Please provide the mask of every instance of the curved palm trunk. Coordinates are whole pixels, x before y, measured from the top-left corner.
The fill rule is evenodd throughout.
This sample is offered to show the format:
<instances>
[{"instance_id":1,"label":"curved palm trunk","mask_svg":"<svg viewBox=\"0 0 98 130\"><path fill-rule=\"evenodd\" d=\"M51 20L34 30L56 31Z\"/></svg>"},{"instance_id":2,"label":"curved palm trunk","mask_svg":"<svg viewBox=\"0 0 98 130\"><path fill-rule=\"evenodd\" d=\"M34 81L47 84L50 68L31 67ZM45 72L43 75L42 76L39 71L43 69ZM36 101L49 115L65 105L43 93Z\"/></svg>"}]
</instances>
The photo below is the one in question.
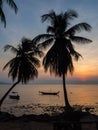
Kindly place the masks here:
<instances>
[{"instance_id":1,"label":"curved palm trunk","mask_svg":"<svg viewBox=\"0 0 98 130\"><path fill-rule=\"evenodd\" d=\"M66 87L65 74L63 72L63 84L64 96L65 105L67 109L70 109L71 107L68 100L67 92Z\"/></svg>"},{"instance_id":2,"label":"curved palm trunk","mask_svg":"<svg viewBox=\"0 0 98 130\"><path fill-rule=\"evenodd\" d=\"M12 85L11 87L5 94L1 99L0 102L0 112L1 110L1 106L7 96L10 92L19 82L18 80L17 82Z\"/></svg>"}]
</instances>

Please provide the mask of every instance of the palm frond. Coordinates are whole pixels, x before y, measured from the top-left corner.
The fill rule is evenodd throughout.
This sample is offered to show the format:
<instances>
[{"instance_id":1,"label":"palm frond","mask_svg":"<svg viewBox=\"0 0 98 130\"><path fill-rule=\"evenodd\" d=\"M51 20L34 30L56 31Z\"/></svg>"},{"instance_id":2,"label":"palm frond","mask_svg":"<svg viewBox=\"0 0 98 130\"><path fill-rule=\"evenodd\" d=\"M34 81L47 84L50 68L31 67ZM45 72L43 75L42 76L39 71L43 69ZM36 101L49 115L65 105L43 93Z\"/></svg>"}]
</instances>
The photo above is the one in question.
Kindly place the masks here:
<instances>
[{"instance_id":1,"label":"palm frond","mask_svg":"<svg viewBox=\"0 0 98 130\"><path fill-rule=\"evenodd\" d=\"M13 0L6 0L6 1L13 10L14 8L14 10L16 14L18 10L17 6Z\"/></svg>"},{"instance_id":2,"label":"palm frond","mask_svg":"<svg viewBox=\"0 0 98 130\"><path fill-rule=\"evenodd\" d=\"M40 50L34 50L36 51L32 51L28 53L27 54L27 55L32 56L36 56L43 57L44 55L44 53Z\"/></svg>"},{"instance_id":3,"label":"palm frond","mask_svg":"<svg viewBox=\"0 0 98 130\"><path fill-rule=\"evenodd\" d=\"M51 20L53 20L56 16L55 12L52 10L47 14L42 15L41 19L43 23L44 22L46 21L46 20L51 22Z\"/></svg>"},{"instance_id":4,"label":"palm frond","mask_svg":"<svg viewBox=\"0 0 98 130\"><path fill-rule=\"evenodd\" d=\"M66 47L68 48L70 55L72 55L75 59L77 62L80 56L81 57L83 56L76 51L75 50L73 45L70 40L67 40L66 38L66 44L67 42L66 46L67 45Z\"/></svg>"},{"instance_id":5,"label":"palm frond","mask_svg":"<svg viewBox=\"0 0 98 130\"><path fill-rule=\"evenodd\" d=\"M59 48L57 44L55 44L59 41L55 41L55 43L53 45L48 51L46 55L43 60L43 65L46 72L49 70L51 75L53 73L56 75L54 76L59 76L61 77L63 73L67 74L68 70L71 74L73 70L73 65L71 56L68 50L66 49L64 43L60 49L60 45Z\"/></svg>"},{"instance_id":6,"label":"palm frond","mask_svg":"<svg viewBox=\"0 0 98 130\"><path fill-rule=\"evenodd\" d=\"M83 56L76 51L74 51L74 55L73 55L76 61L78 61L80 57L81 57Z\"/></svg>"},{"instance_id":7,"label":"palm frond","mask_svg":"<svg viewBox=\"0 0 98 130\"><path fill-rule=\"evenodd\" d=\"M70 19L68 20L75 18L79 17L78 16L78 13L75 11L73 10L69 10L64 13L65 20L67 20Z\"/></svg>"},{"instance_id":8,"label":"palm frond","mask_svg":"<svg viewBox=\"0 0 98 130\"><path fill-rule=\"evenodd\" d=\"M64 33L66 35L64 36L68 35L72 36L70 35L75 35L75 33L78 33L82 31L83 30L87 31L91 31L91 27L92 28L89 24L85 23L80 23L75 25L69 29Z\"/></svg>"},{"instance_id":9,"label":"palm frond","mask_svg":"<svg viewBox=\"0 0 98 130\"><path fill-rule=\"evenodd\" d=\"M2 8L0 6L0 18L2 23L4 23L4 27L6 27L6 21L5 14L3 12Z\"/></svg>"},{"instance_id":10,"label":"palm frond","mask_svg":"<svg viewBox=\"0 0 98 130\"><path fill-rule=\"evenodd\" d=\"M75 36L70 36L70 39L75 42L78 43L83 43L81 44L90 43L93 41L91 40L83 37Z\"/></svg>"},{"instance_id":11,"label":"palm frond","mask_svg":"<svg viewBox=\"0 0 98 130\"><path fill-rule=\"evenodd\" d=\"M43 57L44 55L44 53L40 50L41 48L39 50L39 46L38 49L35 50L34 55L36 55L40 57Z\"/></svg>"},{"instance_id":12,"label":"palm frond","mask_svg":"<svg viewBox=\"0 0 98 130\"><path fill-rule=\"evenodd\" d=\"M22 45L21 43L21 47L25 53L26 52L32 51L32 49L33 43L35 47L35 44L31 41L33 40L23 37L21 41Z\"/></svg>"},{"instance_id":13,"label":"palm frond","mask_svg":"<svg viewBox=\"0 0 98 130\"><path fill-rule=\"evenodd\" d=\"M30 58L31 63L36 67L38 67L36 68L40 67L40 63L39 59L33 56L33 57Z\"/></svg>"},{"instance_id":14,"label":"palm frond","mask_svg":"<svg viewBox=\"0 0 98 130\"><path fill-rule=\"evenodd\" d=\"M37 36L32 40L36 43L37 43L41 41L42 39L42 41L46 40L50 38L53 38L55 36L51 34L41 34Z\"/></svg>"},{"instance_id":15,"label":"palm frond","mask_svg":"<svg viewBox=\"0 0 98 130\"><path fill-rule=\"evenodd\" d=\"M71 75L73 74L74 68L72 60L71 61L68 67L67 67ZM67 73L66 72L66 74L67 74Z\"/></svg>"},{"instance_id":16,"label":"palm frond","mask_svg":"<svg viewBox=\"0 0 98 130\"><path fill-rule=\"evenodd\" d=\"M53 38L51 38L39 44L38 47L42 49L45 49L53 44Z\"/></svg>"},{"instance_id":17,"label":"palm frond","mask_svg":"<svg viewBox=\"0 0 98 130\"><path fill-rule=\"evenodd\" d=\"M47 33L52 33L53 35L54 31L54 28L52 26L48 26L47 29Z\"/></svg>"},{"instance_id":18,"label":"palm frond","mask_svg":"<svg viewBox=\"0 0 98 130\"><path fill-rule=\"evenodd\" d=\"M17 48L16 48L11 45L5 45L4 47L4 51L6 51L10 49L13 53L17 53L18 52Z\"/></svg>"},{"instance_id":19,"label":"palm frond","mask_svg":"<svg viewBox=\"0 0 98 130\"><path fill-rule=\"evenodd\" d=\"M8 62L6 64L3 68L4 71L9 65L10 67L11 62L12 64L13 59Z\"/></svg>"},{"instance_id":20,"label":"palm frond","mask_svg":"<svg viewBox=\"0 0 98 130\"><path fill-rule=\"evenodd\" d=\"M13 58L9 66L9 70L8 77L12 77L13 82L17 77L18 74L20 61L18 57L14 57L16 58Z\"/></svg>"},{"instance_id":21,"label":"palm frond","mask_svg":"<svg viewBox=\"0 0 98 130\"><path fill-rule=\"evenodd\" d=\"M33 44L32 43L33 40L25 39L23 40L22 38L22 44L19 44L17 48L14 47L10 45L6 45L4 49L6 52L9 48L12 52L16 52L16 53L15 57L6 64L3 69L4 71L7 67L8 69L9 67L8 76L10 76L14 82L14 80L21 81L22 83L26 83L31 79L37 78L38 74L38 67L40 67L40 61L36 56L36 55L41 56L43 55L43 53L39 47L37 47L39 46L35 44L29 46L29 44ZM32 47L30 48L29 48L30 46Z\"/></svg>"},{"instance_id":22,"label":"palm frond","mask_svg":"<svg viewBox=\"0 0 98 130\"><path fill-rule=\"evenodd\" d=\"M20 79L22 83L26 83L27 82L31 79L33 79L38 76L38 72L37 69L40 65L39 59L38 61L35 57L29 57L25 59L23 58L21 63L20 64L20 65L17 77L19 81L19 79Z\"/></svg>"},{"instance_id":23,"label":"palm frond","mask_svg":"<svg viewBox=\"0 0 98 130\"><path fill-rule=\"evenodd\" d=\"M21 42L22 44L27 43L31 43L31 39L24 37L21 39Z\"/></svg>"},{"instance_id":24,"label":"palm frond","mask_svg":"<svg viewBox=\"0 0 98 130\"><path fill-rule=\"evenodd\" d=\"M50 19L50 15L49 14L46 14L42 15L42 19L41 17L42 22L46 22L45 21Z\"/></svg>"}]
</instances>

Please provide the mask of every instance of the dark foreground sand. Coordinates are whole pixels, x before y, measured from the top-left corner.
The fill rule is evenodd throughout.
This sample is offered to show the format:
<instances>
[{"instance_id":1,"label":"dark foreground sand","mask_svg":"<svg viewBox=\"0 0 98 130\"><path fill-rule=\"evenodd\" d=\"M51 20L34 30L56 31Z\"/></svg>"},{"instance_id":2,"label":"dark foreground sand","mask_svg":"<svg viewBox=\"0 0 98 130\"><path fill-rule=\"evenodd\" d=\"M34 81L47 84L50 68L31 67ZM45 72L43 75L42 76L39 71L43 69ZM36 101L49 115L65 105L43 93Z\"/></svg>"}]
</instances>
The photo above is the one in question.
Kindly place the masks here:
<instances>
[{"instance_id":1,"label":"dark foreground sand","mask_svg":"<svg viewBox=\"0 0 98 130\"><path fill-rule=\"evenodd\" d=\"M46 114L42 115L24 115L20 117L16 117L7 113L1 112L0 115L0 130L64 130L64 126L66 128L68 127L69 129L67 130L73 130L72 127L73 129L73 124L74 122L77 128L78 126L78 130L98 130L98 116L88 113L80 112L64 113L63 113L59 115L50 117L50 116ZM76 128L75 130L77 130Z\"/></svg>"},{"instance_id":2,"label":"dark foreground sand","mask_svg":"<svg viewBox=\"0 0 98 130\"><path fill-rule=\"evenodd\" d=\"M18 122L14 121L16 122L6 122L0 123L0 130L53 130L53 126L52 123L43 123L31 121L32 122Z\"/></svg>"}]
</instances>

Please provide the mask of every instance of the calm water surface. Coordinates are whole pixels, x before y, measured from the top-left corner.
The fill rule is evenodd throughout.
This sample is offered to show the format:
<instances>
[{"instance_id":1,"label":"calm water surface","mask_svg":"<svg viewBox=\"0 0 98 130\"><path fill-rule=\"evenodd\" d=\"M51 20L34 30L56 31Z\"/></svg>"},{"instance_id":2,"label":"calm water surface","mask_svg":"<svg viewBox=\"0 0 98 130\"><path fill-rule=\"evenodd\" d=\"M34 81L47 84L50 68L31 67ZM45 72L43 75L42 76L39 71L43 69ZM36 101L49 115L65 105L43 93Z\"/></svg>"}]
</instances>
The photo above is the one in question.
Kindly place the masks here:
<instances>
[{"instance_id":1,"label":"calm water surface","mask_svg":"<svg viewBox=\"0 0 98 130\"><path fill-rule=\"evenodd\" d=\"M9 99L9 97L8 96L2 106L2 111L6 111L8 112L16 115L31 114L51 113L51 111L58 111L60 110L59 106L64 106L64 102L63 93L62 85L60 84L50 84L52 85L46 84L45 85L41 84L42 85L36 84L37 85L33 84L32 85L28 84L30 85L17 85L16 88L13 89L13 91L17 91L18 92L20 96L20 100ZM92 111L97 114L98 114L98 85L67 85L68 96L70 104L73 105L86 106L90 106L96 108ZM0 85L0 98L2 97L5 92L9 89L11 85ZM39 91L44 91L53 92L60 91L59 96L45 95L43 95L39 94ZM54 107L55 105L55 110L54 109L53 105Z\"/></svg>"}]
</instances>

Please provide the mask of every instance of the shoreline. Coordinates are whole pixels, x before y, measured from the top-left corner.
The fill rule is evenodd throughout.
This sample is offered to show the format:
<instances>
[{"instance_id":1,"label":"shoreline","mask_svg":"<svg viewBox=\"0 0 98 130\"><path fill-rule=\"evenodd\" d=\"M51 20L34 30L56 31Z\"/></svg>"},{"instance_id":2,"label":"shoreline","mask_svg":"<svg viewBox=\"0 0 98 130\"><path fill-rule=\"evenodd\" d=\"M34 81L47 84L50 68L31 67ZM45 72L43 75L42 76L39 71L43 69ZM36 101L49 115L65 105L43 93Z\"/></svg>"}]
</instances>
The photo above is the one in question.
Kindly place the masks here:
<instances>
[{"instance_id":1,"label":"shoreline","mask_svg":"<svg viewBox=\"0 0 98 130\"><path fill-rule=\"evenodd\" d=\"M56 115L64 112L64 106L51 106L48 104L49 105L37 104L25 104L27 105L12 106L6 109L2 107L1 111L6 112L12 115L14 115L18 117L24 115L31 115L31 114L35 115L39 115L46 114L53 115L57 114ZM83 106L85 105L79 105L77 104L72 106L76 112L77 111L90 112L92 114L98 115L98 113L95 108L94 106L87 105Z\"/></svg>"}]
</instances>

